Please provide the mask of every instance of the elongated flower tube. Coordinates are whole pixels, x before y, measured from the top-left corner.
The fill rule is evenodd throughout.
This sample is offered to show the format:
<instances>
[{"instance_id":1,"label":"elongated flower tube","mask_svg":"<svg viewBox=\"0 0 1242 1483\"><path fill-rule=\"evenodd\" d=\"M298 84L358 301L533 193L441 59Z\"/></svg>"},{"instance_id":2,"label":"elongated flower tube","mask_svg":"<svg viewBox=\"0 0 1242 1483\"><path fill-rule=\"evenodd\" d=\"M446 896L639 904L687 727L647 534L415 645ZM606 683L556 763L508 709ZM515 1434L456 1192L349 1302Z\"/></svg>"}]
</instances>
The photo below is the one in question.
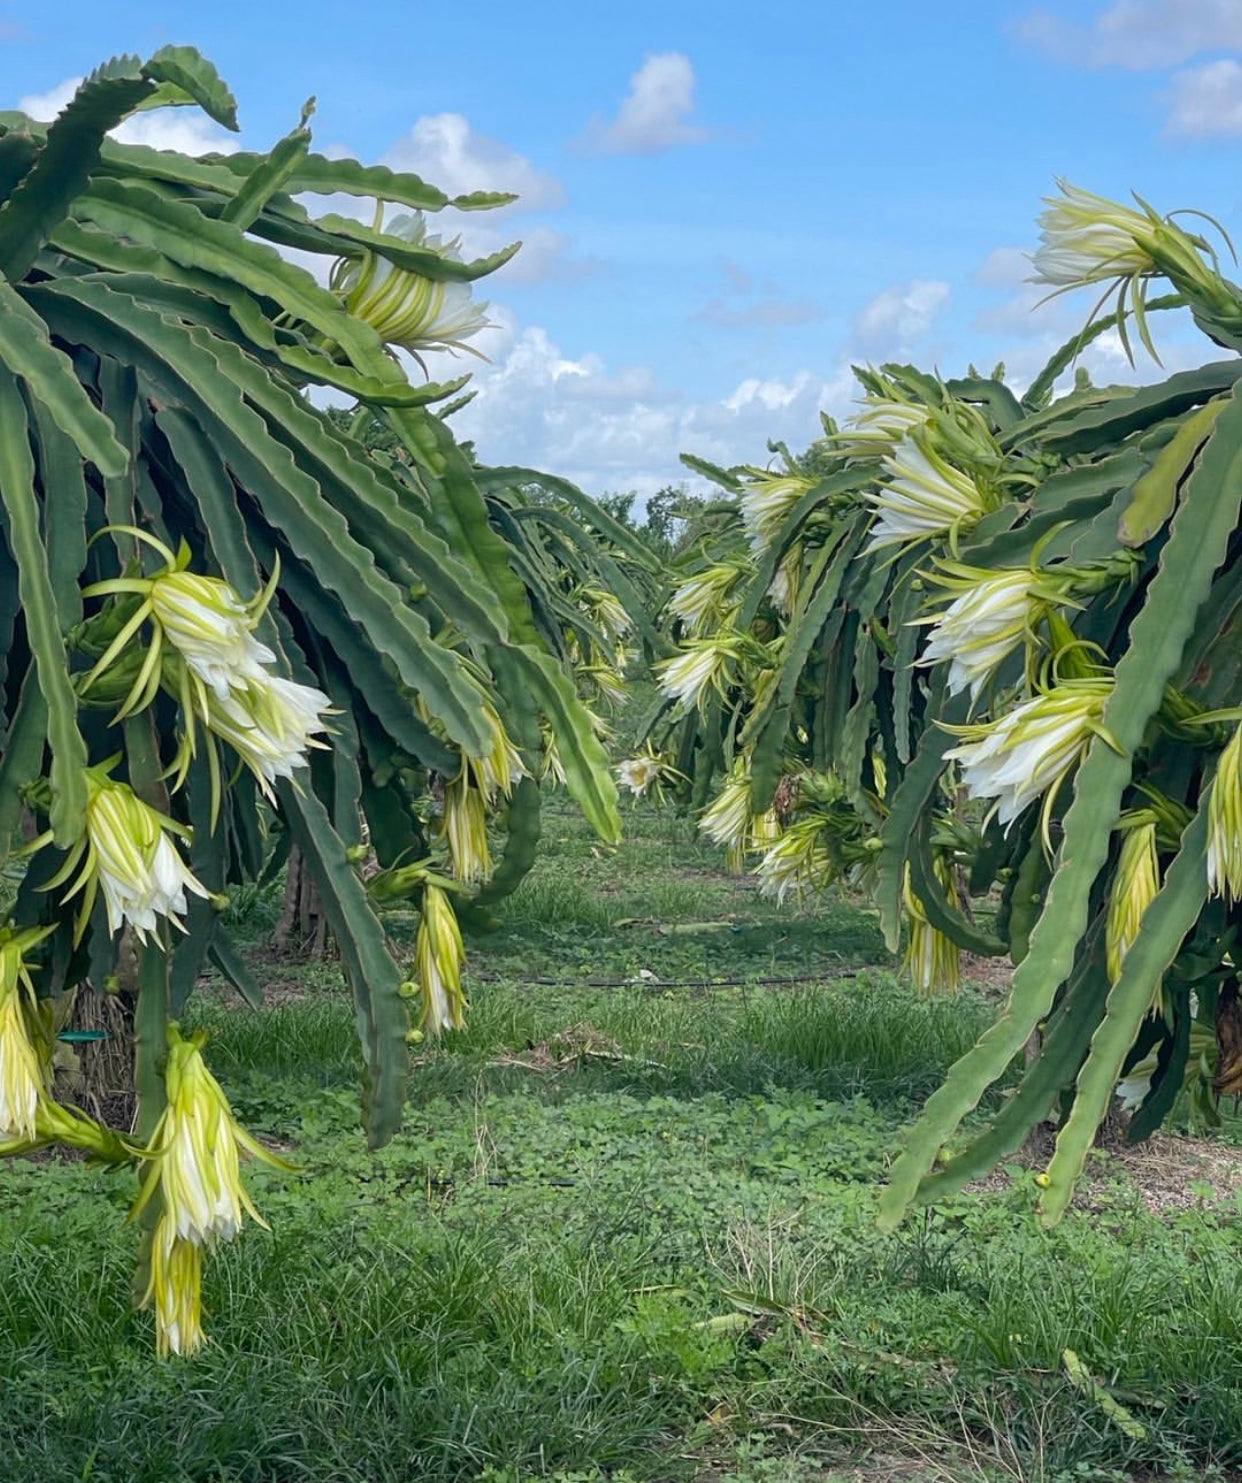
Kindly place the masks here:
<instances>
[{"instance_id":1,"label":"elongated flower tube","mask_svg":"<svg viewBox=\"0 0 1242 1483\"><path fill-rule=\"evenodd\" d=\"M330 278L331 289L342 297L346 310L373 327L384 342L401 347L416 355L428 349L466 350L479 354L464 342L489 326L486 303L473 303L470 285L461 281L432 279L410 269L398 267L378 253L366 252L357 257L339 259ZM399 216L382 227L382 203L375 226L415 247L435 253L445 261L461 262L460 239L445 243L437 236L429 236L422 213Z\"/></svg>"},{"instance_id":2,"label":"elongated flower tube","mask_svg":"<svg viewBox=\"0 0 1242 1483\"><path fill-rule=\"evenodd\" d=\"M37 1113L48 1086L49 1069L44 1036L37 1020L35 989L26 960L27 953L54 930L50 928L18 930L0 929L0 1141L19 1140L33 1144L38 1140Z\"/></svg>"},{"instance_id":3,"label":"elongated flower tube","mask_svg":"<svg viewBox=\"0 0 1242 1483\"><path fill-rule=\"evenodd\" d=\"M205 898L211 894L190 871L173 842L173 836L188 837L189 831L142 801L127 784L113 781L106 775L112 763L86 769L85 834L70 850L64 866L43 889L55 889L77 874L65 899L82 894L75 932L79 940L88 922L98 893L102 890L110 932L115 933L127 922L144 943L164 919L183 929L180 919L187 910L186 891Z\"/></svg>"},{"instance_id":4,"label":"elongated flower tube","mask_svg":"<svg viewBox=\"0 0 1242 1483\"><path fill-rule=\"evenodd\" d=\"M909 867L907 865L903 888L903 900L906 914L907 942L902 969L910 978L917 991L924 994L942 992L955 993L959 987L960 973L960 949L954 941L935 927L929 920L923 903L911 888ZM952 888L951 869L938 854L933 866L942 885Z\"/></svg>"},{"instance_id":5,"label":"elongated flower tube","mask_svg":"<svg viewBox=\"0 0 1242 1483\"><path fill-rule=\"evenodd\" d=\"M992 721L944 728L966 739L945 755L959 764L964 785L971 797L994 800L994 813L1007 826L1030 804L1042 796L1044 839L1048 843L1048 824L1058 791L1097 735L1115 749L1117 744L1102 727L1103 708L1113 688L1112 676L1064 680Z\"/></svg>"},{"instance_id":6,"label":"elongated flower tube","mask_svg":"<svg viewBox=\"0 0 1242 1483\"><path fill-rule=\"evenodd\" d=\"M138 1216L158 1190L162 1199L161 1219L170 1222L172 1233L186 1241L211 1248L220 1240L231 1241L240 1228L244 1213L266 1228L240 1177L241 1155L250 1155L281 1169L289 1167L247 1133L236 1120L222 1088L207 1067L201 1053L206 1036L202 1031L183 1039L175 1022L169 1024L165 1079L167 1102L148 1149L150 1165L131 1215Z\"/></svg>"},{"instance_id":7,"label":"elongated flower tube","mask_svg":"<svg viewBox=\"0 0 1242 1483\"><path fill-rule=\"evenodd\" d=\"M804 476L785 474L781 475L761 475L743 487L739 495L739 507L743 524L752 550L757 555L762 554L776 537L786 518L802 496L814 487L815 481Z\"/></svg>"},{"instance_id":8,"label":"elongated flower tube","mask_svg":"<svg viewBox=\"0 0 1242 1483\"><path fill-rule=\"evenodd\" d=\"M702 637L722 627L730 627L739 607L736 591L739 584L753 568L752 563L733 560L722 562L704 569L687 578L674 592L668 603L668 612L680 620L686 633L692 637Z\"/></svg>"},{"instance_id":9,"label":"elongated flower tube","mask_svg":"<svg viewBox=\"0 0 1242 1483\"><path fill-rule=\"evenodd\" d=\"M472 784L467 776L463 775L445 785L444 794L443 834L448 843L454 879L466 884L474 884L488 879L493 871L487 832L487 811L486 800L481 790Z\"/></svg>"},{"instance_id":10,"label":"elongated flower tube","mask_svg":"<svg viewBox=\"0 0 1242 1483\"><path fill-rule=\"evenodd\" d=\"M1238 726L1221 754L1208 803L1209 830L1207 852L1208 891L1232 904L1242 898L1242 726Z\"/></svg>"},{"instance_id":11,"label":"elongated flower tube","mask_svg":"<svg viewBox=\"0 0 1242 1483\"><path fill-rule=\"evenodd\" d=\"M1120 977L1124 960L1137 935L1146 911L1160 890L1160 876L1157 849L1157 823L1153 820L1135 823L1125 830L1116 868L1111 884L1106 922L1106 965L1110 980L1114 982Z\"/></svg>"},{"instance_id":12,"label":"elongated flower tube","mask_svg":"<svg viewBox=\"0 0 1242 1483\"><path fill-rule=\"evenodd\" d=\"M951 565L953 587L960 593L947 607L933 617L915 621L933 624L922 658L924 664L949 662L948 687L952 695L968 688L975 700L1007 656L1026 643L1038 614L1031 597L1037 578L1030 568L986 570Z\"/></svg>"},{"instance_id":13,"label":"elongated flower tube","mask_svg":"<svg viewBox=\"0 0 1242 1483\"><path fill-rule=\"evenodd\" d=\"M467 1004L461 984L465 953L458 922L445 890L430 882L424 889L415 955L417 979L422 992L422 1012L419 1027L426 1033L436 1036L449 1029L464 1029Z\"/></svg>"},{"instance_id":14,"label":"elongated flower tube","mask_svg":"<svg viewBox=\"0 0 1242 1483\"><path fill-rule=\"evenodd\" d=\"M938 455L922 448L914 438L905 438L884 461L886 478L879 488L865 494L878 516L870 534L867 550L937 538L948 539L952 545L959 534L969 529L992 506L973 478Z\"/></svg>"},{"instance_id":15,"label":"elongated flower tube","mask_svg":"<svg viewBox=\"0 0 1242 1483\"><path fill-rule=\"evenodd\" d=\"M723 694L736 681L738 664L746 646L742 637L719 634L712 638L692 641L684 646L681 653L657 667L657 678L661 691L671 699L679 701L686 710L703 706L711 693Z\"/></svg>"},{"instance_id":16,"label":"elongated flower tube","mask_svg":"<svg viewBox=\"0 0 1242 1483\"><path fill-rule=\"evenodd\" d=\"M199 718L210 733L232 747L269 799L275 799L274 783L281 778L290 778L309 763L308 750L325 745L314 738L327 730L323 716L331 710L330 698L319 689L264 672L257 678L248 678L234 684L222 695L214 690L203 692Z\"/></svg>"},{"instance_id":17,"label":"elongated flower tube","mask_svg":"<svg viewBox=\"0 0 1242 1483\"><path fill-rule=\"evenodd\" d=\"M203 1248L200 1244L178 1234L173 1221L166 1212L158 1221L152 1236L148 1287L142 1299L142 1306L155 1306L157 1352L161 1358L171 1355L189 1356L198 1352L207 1340L202 1325L201 1296Z\"/></svg>"}]
</instances>

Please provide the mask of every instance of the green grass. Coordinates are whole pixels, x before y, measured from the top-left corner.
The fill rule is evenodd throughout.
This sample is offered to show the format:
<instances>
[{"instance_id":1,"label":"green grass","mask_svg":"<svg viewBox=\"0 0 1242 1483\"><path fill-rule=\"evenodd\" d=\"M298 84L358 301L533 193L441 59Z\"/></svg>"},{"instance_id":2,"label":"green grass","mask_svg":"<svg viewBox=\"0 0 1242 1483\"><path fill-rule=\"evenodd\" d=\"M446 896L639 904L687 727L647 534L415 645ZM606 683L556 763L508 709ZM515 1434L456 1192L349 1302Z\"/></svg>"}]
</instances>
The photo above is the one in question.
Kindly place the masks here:
<instances>
[{"instance_id":1,"label":"green grass","mask_svg":"<svg viewBox=\"0 0 1242 1483\"><path fill-rule=\"evenodd\" d=\"M471 1027L440 1048L417 1047L405 1131L376 1155L361 1142L352 1015L332 965L259 964L277 1002L256 1014L216 989L197 998L192 1019L211 1030L210 1058L245 1121L299 1162L296 1177L254 1166L249 1181L273 1232L251 1229L207 1265L208 1349L193 1362L156 1362L149 1317L129 1307L135 1235L123 1222L133 1183L74 1164L14 1162L0 1173L0 1478L128 1483L517 1483L537 1478L564 1483L862 1483L883 1478L1101 1483L1122 1478L1227 1478L1242 1469L1242 1232L1238 1200L1195 1186L1179 1208L1151 1214L1120 1157L1094 1154L1088 1191L1055 1233L1035 1225L1032 1172L1016 1165L986 1192L960 1196L884 1239L872 1227L876 1193L903 1123L995 1009L985 993L922 1003L894 978L869 914L841 900L779 915L671 819L641 811L619 856L605 856L565 811L551 819L552 852L511 904L504 927L474 941ZM1145 1428L1135 1440L1068 1382L1060 1356L1068 1346Z\"/></svg>"}]
</instances>

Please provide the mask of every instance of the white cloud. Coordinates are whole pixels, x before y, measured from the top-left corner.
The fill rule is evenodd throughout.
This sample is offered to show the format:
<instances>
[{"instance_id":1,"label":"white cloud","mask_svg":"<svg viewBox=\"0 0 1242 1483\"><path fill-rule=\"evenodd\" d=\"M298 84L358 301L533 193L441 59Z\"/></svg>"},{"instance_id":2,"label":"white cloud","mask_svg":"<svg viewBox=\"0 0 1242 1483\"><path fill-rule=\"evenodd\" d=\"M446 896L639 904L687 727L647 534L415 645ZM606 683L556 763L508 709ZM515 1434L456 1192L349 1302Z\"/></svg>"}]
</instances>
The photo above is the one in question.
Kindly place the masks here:
<instances>
[{"instance_id":1,"label":"white cloud","mask_svg":"<svg viewBox=\"0 0 1242 1483\"><path fill-rule=\"evenodd\" d=\"M1048 10L1036 9L1017 24L1018 37L1064 61L1095 66L1120 66L1138 70L1170 67L1204 52L1242 49L1242 5L1236 0L1116 0L1084 27Z\"/></svg>"},{"instance_id":2,"label":"white cloud","mask_svg":"<svg viewBox=\"0 0 1242 1483\"><path fill-rule=\"evenodd\" d=\"M1181 70L1172 76L1169 97L1168 131L1173 137L1189 139L1242 135L1242 68L1236 60L1225 58L1198 67Z\"/></svg>"},{"instance_id":3,"label":"white cloud","mask_svg":"<svg viewBox=\"0 0 1242 1483\"><path fill-rule=\"evenodd\" d=\"M950 298L949 284L935 280L913 280L907 283L895 285L876 295L859 313L854 324L853 341L859 352L877 359L886 359L909 354L926 335Z\"/></svg>"},{"instance_id":4,"label":"white cloud","mask_svg":"<svg viewBox=\"0 0 1242 1483\"><path fill-rule=\"evenodd\" d=\"M111 132L121 142L196 155L212 152L232 153L241 147L238 137L220 128L194 107L159 108L133 115ZM26 95L18 100L17 108L39 121L52 121L71 99L83 79L73 76L41 94Z\"/></svg>"},{"instance_id":5,"label":"white cloud","mask_svg":"<svg viewBox=\"0 0 1242 1483\"><path fill-rule=\"evenodd\" d=\"M410 131L387 152L384 161L390 168L416 173L451 196L479 191L514 192L520 197L520 207L527 210L561 207L565 201L564 185L552 175L536 168L526 157L494 139L473 129L466 117L456 112L419 117Z\"/></svg>"},{"instance_id":6,"label":"white cloud","mask_svg":"<svg viewBox=\"0 0 1242 1483\"><path fill-rule=\"evenodd\" d=\"M827 378L804 370L786 381L747 379L722 398L691 402L660 386L650 368L632 365L611 373L599 356L568 357L541 327L519 328L502 312L504 322L479 344L496 362L476 372L477 398L452 419L457 436L474 439L482 460L534 466L569 477L593 493L635 489L642 497L689 477L678 459L683 450L722 464L764 461L768 438L784 438L794 447L805 446L820 434L820 409L843 411L851 395L852 377L844 365ZM447 374L438 364L432 374Z\"/></svg>"},{"instance_id":7,"label":"white cloud","mask_svg":"<svg viewBox=\"0 0 1242 1483\"><path fill-rule=\"evenodd\" d=\"M695 74L689 59L681 53L669 52L649 55L631 78L629 90L615 119L610 122L594 120L582 142L584 149L597 154L656 154L682 144L698 144L708 139L707 130L690 121L694 111Z\"/></svg>"}]
</instances>

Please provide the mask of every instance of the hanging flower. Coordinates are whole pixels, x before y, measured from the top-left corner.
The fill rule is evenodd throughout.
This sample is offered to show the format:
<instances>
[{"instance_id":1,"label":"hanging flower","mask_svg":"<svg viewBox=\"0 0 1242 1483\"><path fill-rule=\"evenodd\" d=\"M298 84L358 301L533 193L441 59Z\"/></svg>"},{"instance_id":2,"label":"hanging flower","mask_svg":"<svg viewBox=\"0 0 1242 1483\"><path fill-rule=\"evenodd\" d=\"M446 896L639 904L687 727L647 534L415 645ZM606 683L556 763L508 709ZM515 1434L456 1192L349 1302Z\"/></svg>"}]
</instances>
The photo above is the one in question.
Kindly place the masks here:
<instances>
[{"instance_id":1,"label":"hanging flower","mask_svg":"<svg viewBox=\"0 0 1242 1483\"><path fill-rule=\"evenodd\" d=\"M141 1303L142 1307L155 1306L157 1352L162 1358L170 1355L194 1355L206 1342L201 1313L202 1245L177 1234L173 1220L165 1213L157 1223L151 1239L149 1281Z\"/></svg>"},{"instance_id":2,"label":"hanging flower","mask_svg":"<svg viewBox=\"0 0 1242 1483\"><path fill-rule=\"evenodd\" d=\"M20 930L0 929L0 1139L34 1143L39 1137L35 1116L47 1091L49 1076L46 1036L38 1021L35 989L26 960L29 951L52 932L52 927Z\"/></svg>"},{"instance_id":3,"label":"hanging flower","mask_svg":"<svg viewBox=\"0 0 1242 1483\"><path fill-rule=\"evenodd\" d=\"M811 814L792 822L768 849L755 869L761 895L772 898L782 905L790 890L799 898L807 891L821 889L831 883L837 872L829 846L826 822L819 814Z\"/></svg>"},{"instance_id":4,"label":"hanging flower","mask_svg":"<svg viewBox=\"0 0 1242 1483\"><path fill-rule=\"evenodd\" d=\"M459 924L444 889L429 882L424 889L416 947L416 971L423 1002L420 1029L435 1036L448 1029L460 1030L464 1028L467 1005L462 986L462 971L465 955Z\"/></svg>"},{"instance_id":5,"label":"hanging flower","mask_svg":"<svg viewBox=\"0 0 1242 1483\"><path fill-rule=\"evenodd\" d=\"M571 596L603 631L605 637L616 644L629 633L632 625L629 615L619 599L611 592L592 583L584 583L575 589Z\"/></svg>"},{"instance_id":6,"label":"hanging flower","mask_svg":"<svg viewBox=\"0 0 1242 1483\"><path fill-rule=\"evenodd\" d=\"M1210 895L1223 897L1228 904L1242 899L1242 727L1238 727L1220 756L1208 803L1209 830L1207 852L1207 874Z\"/></svg>"},{"instance_id":7,"label":"hanging flower","mask_svg":"<svg viewBox=\"0 0 1242 1483\"><path fill-rule=\"evenodd\" d=\"M905 438L884 461L886 477L877 490L867 492L866 498L880 516L872 528L867 550L876 550L889 545L921 541L933 538L946 538L952 543L991 507L973 478L937 454L923 448L914 438Z\"/></svg>"},{"instance_id":8,"label":"hanging flower","mask_svg":"<svg viewBox=\"0 0 1242 1483\"><path fill-rule=\"evenodd\" d=\"M932 925L922 902L911 888L909 867L907 864L903 887L903 900L906 914L907 944L902 967L918 992L928 994L940 992L957 993L960 976L960 949L952 939ZM937 854L933 867L942 886L949 890L953 887L951 867Z\"/></svg>"},{"instance_id":9,"label":"hanging flower","mask_svg":"<svg viewBox=\"0 0 1242 1483\"><path fill-rule=\"evenodd\" d=\"M246 1214L266 1228L243 1183L240 1171L241 1155L253 1156L281 1169L290 1167L251 1137L235 1119L226 1096L202 1059L203 1032L184 1039L175 1023L169 1023L165 1082L167 1102L147 1151L147 1172L130 1217L135 1219L156 1196L159 1200L159 1215L152 1235L149 1284L143 1299L144 1306L154 1303L159 1353L194 1354L204 1342L201 1320L201 1271L203 1250L234 1239Z\"/></svg>"},{"instance_id":10,"label":"hanging flower","mask_svg":"<svg viewBox=\"0 0 1242 1483\"><path fill-rule=\"evenodd\" d=\"M814 487L816 480L793 474L773 475L757 476L743 487L739 495L739 506L742 520L751 548L755 555L761 555L775 539L787 517L802 496Z\"/></svg>"},{"instance_id":11,"label":"hanging flower","mask_svg":"<svg viewBox=\"0 0 1242 1483\"><path fill-rule=\"evenodd\" d=\"M151 622L151 639L134 681L118 712L118 719L149 704L164 677L162 663L167 648L181 658L188 681L180 698L189 705L195 692L210 690L223 700L234 685L266 678L266 667L277 660L273 651L255 638L254 631L270 601L280 572L277 567L267 588L247 602L225 580L188 571L191 552L184 540L175 554L166 544L136 527L112 527L153 548L166 564L152 577L132 573L86 586L83 597L113 597L121 600L138 599L81 685L85 694L123 654L146 623Z\"/></svg>"},{"instance_id":12,"label":"hanging flower","mask_svg":"<svg viewBox=\"0 0 1242 1483\"><path fill-rule=\"evenodd\" d=\"M259 678L234 682L223 695L213 690L204 693L199 717L210 733L230 745L254 776L265 796L275 798L274 785L279 778L290 778L309 763L308 750L325 745L313 739L327 729L323 717L331 708L330 697L316 688L263 672Z\"/></svg>"},{"instance_id":13,"label":"hanging flower","mask_svg":"<svg viewBox=\"0 0 1242 1483\"><path fill-rule=\"evenodd\" d=\"M258 1158L276 1167L289 1167L250 1136L236 1120L222 1088L207 1067L201 1053L206 1036L202 1031L183 1039L175 1022L168 1024L168 1055L165 1077L167 1101L148 1150L150 1166L132 1214L138 1216L158 1190L162 1201L161 1218L169 1221L174 1235L200 1246L214 1247L218 1240L231 1241L240 1228L244 1213L266 1228L240 1177L241 1154Z\"/></svg>"},{"instance_id":14,"label":"hanging flower","mask_svg":"<svg viewBox=\"0 0 1242 1483\"><path fill-rule=\"evenodd\" d=\"M735 852L740 852L750 839L753 821L751 776L748 760L739 756L735 761L729 775L715 799L703 812L699 821L699 829L715 843Z\"/></svg>"},{"instance_id":15,"label":"hanging flower","mask_svg":"<svg viewBox=\"0 0 1242 1483\"><path fill-rule=\"evenodd\" d=\"M1102 727L1103 708L1112 690L1112 676L1064 680L992 721L945 728L967 740L945 755L960 765L962 780L971 797L995 800L995 812L1002 824L1009 825L1032 801L1044 796L1044 832L1059 789L1082 758L1096 735L1115 748L1117 744Z\"/></svg>"},{"instance_id":16,"label":"hanging flower","mask_svg":"<svg viewBox=\"0 0 1242 1483\"><path fill-rule=\"evenodd\" d=\"M113 781L107 775L114 761L86 769L87 796L84 835L70 850L65 864L44 889L54 889L78 874L65 899L82 894L76 929L78 939L84 931L100 889L104 896L110 932L116 933L127 921L141 942L157 929L161 918L184 930L181 920L187 909L186 891L206 898L211 894L195 877L173 844L172 835L188 839L189 831L142 801L127 784Z\"/></svg>"},{"instance_id":17,"label":"hanging flower","mask_svg":"<svg viewBox=\"0 0 1242 1483\"><path fill-rule=\"evenodd\" d=\"M153 617L164 639L175 647L195 675L219 697L226 697L231 686L244 679L264 679L266 666L275 663L276 655L253 636L262 610L262 598L247 605L224 580L172 568L151 580L149 597Z\"/></svg>"},{"instance_id":18,"label":"hanging flower","mask_svg":"<svg viewBox=\"0 0 1242 1483\"><path fill-rule=\"evenodd\" d=\"M443 834L448 843L455 879L463 883L472 884L487 880L493 871L487 832L487 810L485 796L464 774L444 786Z\"/></svg>"},{"instance_id":19,"label":"hanging flower","mask_svg":"<svg viewBox=\"0 0 1242 1483\"><path fill-rule=\"evenodd\" d=\"M368 252L338 260L330 279L330 287L342 297L346 310L372 327L386 343L396 345L416 355L428 349L466 350L478 354L464 342L489 326L486 303L474 304L470 284L453 279L433 279L411 269L397 266L378 252ZM383 226L381 202L375 228L448 262L461 263L460 237L446 243L438 236L429 235L422 212L399 216Z\"/></svg>"},{"instance_id":20,"label":"hanging flower","mask_svg":"<svg viewBox=\"0 0 1242 1483\"><path fill-rule=\"evenodd\" d=\"M952 695L969 688L975 700L1003 661L1025 643L1039 612L1031 599L1038 576L1029 568L987 570L945 563L950 575L936 578L959 591L959 595L936 616L915 621L933 624L922 659L923 664L949 662L948 687Z\"/></svg>"},{"instance_id":21,"label":"hanging flower","mask_svg":"<svg viewBox=\"0 0 1242 1483\"><path fill-rule=\"evenodd\" d=\"M734 560L712 565L686 579L674 592L668 603L668 613L680 620L689 636L702 636L731 625L739 606L735 593L739 584L753 569L753 563Z\"/></svg>"},{"instance_id":22,"label":"hanging flower","mask_svg":"<svg viewBox=\"0 0 1242 1483\"><path fill-rule=\"evenodd\" d=\"M1116 868L1111 884L1106 923L1106 959L1109 978L1114 982L1120 977L1125 957L1138 934L1145 912L1160 890L1160 877L1157 849L1157 824L1153 818L1133 824L1125 830Z\"/></svg>"}]
</instances>

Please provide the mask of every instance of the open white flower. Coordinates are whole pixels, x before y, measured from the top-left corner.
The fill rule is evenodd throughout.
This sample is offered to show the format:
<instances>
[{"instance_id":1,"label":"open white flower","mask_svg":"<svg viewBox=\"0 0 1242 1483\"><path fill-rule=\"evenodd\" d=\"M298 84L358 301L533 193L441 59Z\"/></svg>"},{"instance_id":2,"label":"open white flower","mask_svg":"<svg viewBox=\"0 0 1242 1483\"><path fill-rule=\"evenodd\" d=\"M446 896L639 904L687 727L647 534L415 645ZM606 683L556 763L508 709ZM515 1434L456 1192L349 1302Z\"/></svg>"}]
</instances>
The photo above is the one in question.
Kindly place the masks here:
<instances>
[{"instance_id":1,"label":"open white flower","mask_svg":"<svg viewBox=\"0 0 1242 1483\"><path fill-rule=\"evenodd\" d=\"M1158 224L1148 215L1059 180L1060 197L1046 199L1046 210L1040 215L1041 244L1032 259L1036 280L1062 288L1150 274L1159 271L1150 250L1153 227Z\"/></svg>"},{"instance_id":2,"label":"open white flower","mask_svg":"<svg viewBox=\"0 0 1242 1483\"><path fill-rule=\"evenodd\" d=\"M1102 728L1102 713L1113 686L1112 676L1066 680L1024 702L992 721L947 728L967 739L945 755L960 765L962 781L971 797L995 800L995 811L1002 824L1009 825L1030 803L1043 796L1045 825L1060 786L1082 758L1094 737L1101 736L1111 747L1117 745Z\"/></svg>"},{"instance_id":3,"label":"open white flower","mask_svg":"<svg viewBox=\"0 0 1242 1483\"><path fill-rule=\"evenodd\" d=\"M701 706L711 691L721 694L736 680L737 664L741 654L740 641L725 635L718 635L712 638L692 641L676 656L658 667L657 678L661 691L669 698L679 701L687 710L697 705Z\"/></svg>"},{"instance_id":4,"label":"open white flower","mask_svg":"<svg viewBox=\"0 0 1242 1483\"><path fill-rule=\"evenodd\" d=\"M872 528L867 550L874 550L889 545L946 537L951 539L974 524L989 508L974 479L937 455L925 451L914 439L906 438L884 462L886 478L877 490L866 493L879 518Z\"/></svg>"},{"instance_id":5,"label":"open white flower","mask_svg":"<svg viewBox=\"0 0 1242 1483\"><path fill-rule=\"evenodd\" d=\"M224 699L231 685L265 675L264 666L275 663L276 655L253 636L258 617L255 604L246 604L229 584L217 578L171 569L150 581L151 612L165 639L175 647L195 675L218 696Z\"/></svg>"},{"instance_id":6,"label":"open white flower","mask_svg":"<svg viewBox=\"0 0 1242 1483\"><path fill-rule=\"evenodd\" d=\"M99 891L103 892L110 932L116 933L127 921L142 942L157 929L162 918L179 927L187 908L186 891L206 898L210 894L184 862L170 836L189 832L142 801L127 784L110 781L107 764L86 770L87 792L84 835L71 849L63 867L45 888L53 889L78 874L65 900L82 893L76 929L79 938L85 929Z\"/></svg>"},{"instance_id":7,"label":"open white flower","mask_svg":"<svg viewBox=\"0 0 1242 1483\"><path fill-rule=\"evenodd\" d=\"M636 796L643 796L653 784L659 780L662 769L659 759L653 756L641 754L632 758L624 760L617 765L616 771L619 782Z\"/></svg>"},{"instance_id":8,"label":"open white flower","mask_svg":"<svg viewBox=\"0 0 1242 1483\"><path fill-rule=\"evenodd\" d=\"M210 692L200 717L209 731L232 747L254 775L266 797L274 797L273 785L281 777L289 778L308 763L308 749L322 745L312 739L327 729L322 717L330 708L330 698L318 689L265 673L262 678L231 687L223 697Z\"/></svg>"},{"instance_id":9,"label":"open white flower","mask_svg":"<svg viewBox=\"0 0 1242 1483\"><path fill-rule=\"evenodd\" d=\"M804 476L785 474L758 477L742 488L739 497L740 513L752 551L757 555L762 554L775 538L786 518L802 496L814 487L815 481Z\"/></svg>"},{"instance_id":10,"label":"open white flower","mask_svg":"<svg viewBox=\"0 0 1242 1483\"><path fill-rule=\"evenodd\" d=\"M753 563L738 561L726 561L708 567L686 579L674 592L668 603L668 613L681 620L690 636L704 636L730 621L736 615L739 605L734 593L738 585L753 568Z\"/></svg>"},{"instance_id":11,"label":"open white flower","mask_svg":"<svg viewBox=\"0 0 1242 1483\"><path fill-rule=\"evenodd\" d=\"M882 456L891 453L895 446L913 430L925 426L931 414L931 408L921 403L912 403L870 395L861 404L862 410L846 422L843 428L830 440L838 453L860 456Z\"/></svg>"},{"instance_id":12,"label":"open white flower","mask_svg":"<svg viewBox=\"0 0 1242 1483\"><path fill-rule=\"evenodd\" d=\"M1032 590L1037 579L1031 568L981 570L972 573L973 583L954 582L962 589L950 605L935 616L922 660L923 664L949 662L948 687L952 695L969 688L975 700L1004 659L1024 644L1032 624Z\"/></svg>"},{"instance_id":13,"label":"open white flower","mask_svg":"<svg viewBox=\"0 0 1242 1483\"><path fill-rule=\"evenodd\" d=\"M386 343L397 345L415 354L428 349L471 349L464 342L490 325L486 317L487 303L474 304L470 284L461 281L430 278L414 270L398 267L377 253L365 252L360 257L340 259L332 273L331 287L343 297L347 311L371 325ZM422 213L396 217L382 230L449 261L461 262L459 238L445 244L438 236L428 236Z\"/></svg>"}]
</instances>

